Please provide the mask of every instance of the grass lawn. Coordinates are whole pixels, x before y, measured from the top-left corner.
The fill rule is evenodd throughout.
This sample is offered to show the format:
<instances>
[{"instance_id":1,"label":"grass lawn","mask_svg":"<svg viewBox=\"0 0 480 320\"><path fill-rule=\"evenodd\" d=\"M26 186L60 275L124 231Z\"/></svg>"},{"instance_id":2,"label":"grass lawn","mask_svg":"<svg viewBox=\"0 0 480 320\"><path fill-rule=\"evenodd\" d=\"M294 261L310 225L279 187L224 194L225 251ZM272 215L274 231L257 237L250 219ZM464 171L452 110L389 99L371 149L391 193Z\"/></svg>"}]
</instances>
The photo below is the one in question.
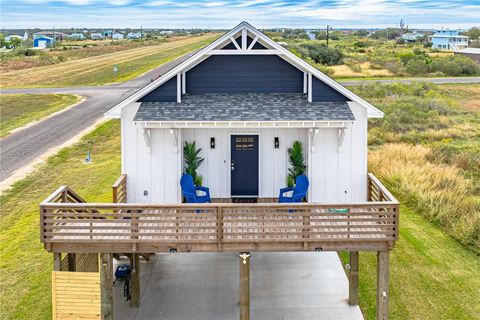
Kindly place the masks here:
<instances>
[{"instance_id":1,"label":"grass lawn","mask_svg":"<svg viewBox=\"0 0 480 320\"><path fill-rule=\"evenodd\" d=\"M57 155L52 157L29 177L16 183L11 190L0 197L0 241L1 245L0 256L0 288L1 306L0 313L2 319L51 319L51 284L50 276L52 268L52 255L46 252L40 242L39 235L39 203L62 184L70 186L88 201L111 202L111 186L120 173L120 129L119 122L112 120L85 137L77 144L72 147L61 150ZM82 163L89 147L89 142L93 142L93 163L88 165Z\"/></svg>"},{"instance_id":2,"label":"grass lawn","mask_svg":"<svg viewBox=\"0 0 480 320\"><path fill-rule=\"evenodd\" d=\"M11 130L21 127L33 121L39 120L53 113L63 109L79 101L79 97L74 95L56 94L4 94L0 96L0 138L8 135Z\"/></svg>"},{"instance_id":3,"label":"grass lawn","mask_svg":"<svg viewBox=\"0 0 480 320\"><path fill-rule=\"evenodd\" d=\"M41 67L5 72L0 73L0 83L3 88L38 87L51 87L97 85L127 81L179 56L200 48L212 42L219 34L208 34L200 36L191 37L161 44L137 48L81 59ZM118 65L118 71L115 75L113 69L114 65Z\"/></svg>"},{"instance_id":4,"label":"grass lawn","mask_svg":"<svg viewBox=\"0 0 480 320\"><path fill-rule=\"evenodd\" d=\"M428 320L472 319L480 319L480 257L468 250L417 214L403 206L400 212L400 238L390 256L390 319ZM366 319L375 319L376 283L376 253L360 253L359 277L360 289L360 305ZM341 256L346 263L348 260L348 254L342 252Z\"/></svg>"}]
</instances>

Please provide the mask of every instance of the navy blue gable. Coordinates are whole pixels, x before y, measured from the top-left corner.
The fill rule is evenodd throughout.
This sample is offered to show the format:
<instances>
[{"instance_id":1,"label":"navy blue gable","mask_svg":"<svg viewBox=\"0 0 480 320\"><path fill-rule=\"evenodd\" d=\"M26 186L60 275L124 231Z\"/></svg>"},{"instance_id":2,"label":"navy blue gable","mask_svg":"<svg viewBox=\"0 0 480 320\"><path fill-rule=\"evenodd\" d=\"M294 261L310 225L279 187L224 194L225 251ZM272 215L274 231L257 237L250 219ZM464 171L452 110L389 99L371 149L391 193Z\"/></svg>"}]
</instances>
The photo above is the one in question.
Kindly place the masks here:
<instances>
[{"instance_id":1,"label":"navy blue gable","mask_svg":"<svg viewBox=\"0 0 480 320\"><path fill-rule=\"evenodd\" d=\"M314 76L312 78L312 102L345 102L351 100L349 99Z\"/></svg>"},{"instance_id":2,"label":"navy blue gable","mask_svg":"<svg viewBox=\"0 0 480 320\"><path fill-rule=\"evenodd\" d=\"M193 94L214 93L301 93L303 90L303 72L281 58L275 55L216 55L210 57L187 72L186 77L187 93Z\"/></svg>"},{"instance_id":3,"label":"navy blue gable","mask_svg":"<svg viewBox=\"0 0 480 320\"><path fill-rule=\"evenodd\" d=\"M152 91L138 100L137 102L177 102L177 79L175 75L174 77Z\"/></svg>"}]
</instances>

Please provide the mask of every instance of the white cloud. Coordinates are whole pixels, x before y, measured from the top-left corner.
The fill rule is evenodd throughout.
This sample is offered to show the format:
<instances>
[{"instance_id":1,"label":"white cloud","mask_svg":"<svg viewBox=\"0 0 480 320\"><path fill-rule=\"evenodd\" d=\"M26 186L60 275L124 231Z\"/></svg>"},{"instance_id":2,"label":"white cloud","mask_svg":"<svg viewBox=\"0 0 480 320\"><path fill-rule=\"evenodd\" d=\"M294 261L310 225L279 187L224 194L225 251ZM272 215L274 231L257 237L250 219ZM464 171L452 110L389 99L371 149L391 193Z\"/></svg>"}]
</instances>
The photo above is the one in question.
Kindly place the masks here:
<instances>
[{"instance_id":1,"label":"white cloud","mask_svg":"<svg viewBox=\"0 0 480 320\"><path fill-rule=\"evenodd\" d=\"M128 0L111 0L107 1L109 4L116 5L125 5L129 4L130 1Z\"/></svg>"}]
</instances>

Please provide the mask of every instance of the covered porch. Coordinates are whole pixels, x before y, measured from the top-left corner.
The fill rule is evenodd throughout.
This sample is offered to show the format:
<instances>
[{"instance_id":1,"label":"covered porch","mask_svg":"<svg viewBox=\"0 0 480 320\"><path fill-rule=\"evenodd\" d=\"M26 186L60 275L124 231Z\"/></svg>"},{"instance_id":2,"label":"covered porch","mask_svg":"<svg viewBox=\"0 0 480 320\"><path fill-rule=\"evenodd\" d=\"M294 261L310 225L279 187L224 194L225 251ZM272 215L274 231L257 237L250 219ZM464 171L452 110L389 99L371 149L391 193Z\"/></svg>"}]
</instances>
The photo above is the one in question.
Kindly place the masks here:
<instances>
[{"instance_id":1,"label":"covered porch","mask_svg":"<svg viewBox=\"0 0 480 320\"><path fill-rule=\"evenodd\" d=\"M238 255L234 253L207 253L193 254L159 254L152 256L148 262L141 260L141 295L139 308L131 308L129 302L125 302L122 282L115 286L114 308L115 318L121 320L142 320L159 319L182 320L186 319L209 320L215 319L236 320L239 314L238 294L239 282L239 268ZM364 320L359 307L348 303L348 280L338 256L335 252L320 252L314 253L290 252L288 253L251 253L250 315L252 319L276 320L280 319L315 320L337 319ZM128 259L121 259L118 263L127 263Z\"/></svg>"}]
</instances>

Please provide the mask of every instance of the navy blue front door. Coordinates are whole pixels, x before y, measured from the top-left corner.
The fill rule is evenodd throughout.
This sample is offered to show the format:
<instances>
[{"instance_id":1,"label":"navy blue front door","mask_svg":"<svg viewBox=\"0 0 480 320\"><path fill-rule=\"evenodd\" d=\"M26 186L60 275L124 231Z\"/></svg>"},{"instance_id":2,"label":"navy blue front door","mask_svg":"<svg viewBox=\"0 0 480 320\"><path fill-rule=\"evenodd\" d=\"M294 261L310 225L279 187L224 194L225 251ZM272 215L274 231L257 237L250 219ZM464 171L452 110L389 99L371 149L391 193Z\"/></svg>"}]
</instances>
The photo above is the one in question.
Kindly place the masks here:
<instances>
[{"instance_id":1,"label":"navy blue front door","mask_svg":"<svg viewBox=\"0 0 480 320\"><path fill-rule=\"evenodd\" d=\"M231 135L231 196L249 196L254 197L258 196L259 173L258 144L258 135Z\"/></svg>"}]
</instances>

